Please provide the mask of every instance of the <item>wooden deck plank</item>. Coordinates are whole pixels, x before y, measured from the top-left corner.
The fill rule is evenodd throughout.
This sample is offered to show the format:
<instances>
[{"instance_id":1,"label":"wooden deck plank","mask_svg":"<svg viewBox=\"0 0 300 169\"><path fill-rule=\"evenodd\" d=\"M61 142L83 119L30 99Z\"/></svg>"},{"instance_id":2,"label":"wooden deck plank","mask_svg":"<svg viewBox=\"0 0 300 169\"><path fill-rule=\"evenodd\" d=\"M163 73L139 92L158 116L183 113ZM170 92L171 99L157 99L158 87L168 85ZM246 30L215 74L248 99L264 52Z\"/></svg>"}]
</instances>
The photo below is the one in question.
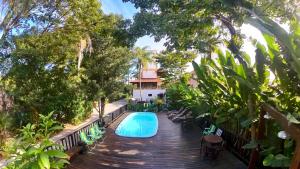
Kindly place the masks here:
<instances>
[{"instance_id":1,"label":"wooden deck plank","mask_svg":"<svg viewBox=\"0 0 300 169\"><path fill-rule=\"evenodd\" d=\"M215 160L204 159L200 154L200 140L201 134L200 129L196 128L191 130L183 131L181 128L180 124L176 124L167 119L166 114L158 113L159 125L159 130L156 136L144 139L130 138L122 137L115 135L114 131L117 126L129 113L125 113L107 128L107 135L102 143L97 144L93 150L84 155L80 155L73 160L68 168L71 169L111 169L115 168L134 169L243 169L247 168L243 163L236 158L230 153L226 151L221 152L220 156Z\"/></svg>"}]
</instances>

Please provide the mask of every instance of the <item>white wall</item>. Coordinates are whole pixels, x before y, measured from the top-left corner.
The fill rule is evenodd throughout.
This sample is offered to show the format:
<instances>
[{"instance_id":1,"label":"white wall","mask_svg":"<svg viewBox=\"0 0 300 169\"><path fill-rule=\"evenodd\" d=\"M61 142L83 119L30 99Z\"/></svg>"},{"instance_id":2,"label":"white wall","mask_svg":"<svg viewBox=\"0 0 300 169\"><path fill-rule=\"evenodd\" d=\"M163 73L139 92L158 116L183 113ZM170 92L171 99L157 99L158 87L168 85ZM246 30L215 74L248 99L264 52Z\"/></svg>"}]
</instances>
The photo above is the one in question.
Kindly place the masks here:
<instances>
[{"instance_id":1,"label":"white wall","mask_svg":"<svg viewBox=\"0 0 300 169\"><path fill-rule=\"evenodd\" d=\"M154 100L158 95L159 94L163 93L163 94L167 91L164 89L142 89L142 101L147 101ZM140 100L140 90L138 89L134 89L133 92L133 98L138 99L136 100ZM152 94L152 96L148 96L148 94Z\"/></svg>"},{"instance_id":2,"label":"white wall","mask_svg":"<svg viewBox=\"0 0 300 169\"><path fill-rule=\"evenodd\" d=\"M142 78L157 78L157 72L154 70L143 70L142 73Z\"/></svg>"}]
</instances>

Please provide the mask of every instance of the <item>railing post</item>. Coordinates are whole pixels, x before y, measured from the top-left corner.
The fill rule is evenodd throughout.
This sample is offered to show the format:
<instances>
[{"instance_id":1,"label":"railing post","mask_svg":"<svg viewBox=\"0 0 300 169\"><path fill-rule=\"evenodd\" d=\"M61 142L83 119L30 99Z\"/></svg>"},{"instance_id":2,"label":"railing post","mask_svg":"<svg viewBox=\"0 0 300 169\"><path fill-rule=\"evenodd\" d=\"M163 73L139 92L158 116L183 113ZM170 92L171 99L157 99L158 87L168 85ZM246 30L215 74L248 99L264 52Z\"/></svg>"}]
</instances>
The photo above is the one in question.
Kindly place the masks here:
<instances>
[{"instance_id":1,"label":"railing post","mask_svg":"<svg viewBox=\"0 0 300 169\"><path fill-rule=\"evenodd\" d=\"M294 154L291 164L290 169L300 169L300 144L298 141L296 147Z\"/></svg>"},{"instance_id":2,"label":"railing post","mask_svg":"<svg viewBox=\"0 0 300 169\"><path fill-rule=\"evenodd\" d=\"M263 139L265 130L265 121L264 116L266 113L264 109L262 107L260 111L259 121L258 132L256 136L256 139L259 140ZM259 156L260 146L258 143L258 146L254 149L252 150L250 159L248 167L248 169L254 169L256 168L256 164L259 159Z\"/></svg>"}]
</instances>

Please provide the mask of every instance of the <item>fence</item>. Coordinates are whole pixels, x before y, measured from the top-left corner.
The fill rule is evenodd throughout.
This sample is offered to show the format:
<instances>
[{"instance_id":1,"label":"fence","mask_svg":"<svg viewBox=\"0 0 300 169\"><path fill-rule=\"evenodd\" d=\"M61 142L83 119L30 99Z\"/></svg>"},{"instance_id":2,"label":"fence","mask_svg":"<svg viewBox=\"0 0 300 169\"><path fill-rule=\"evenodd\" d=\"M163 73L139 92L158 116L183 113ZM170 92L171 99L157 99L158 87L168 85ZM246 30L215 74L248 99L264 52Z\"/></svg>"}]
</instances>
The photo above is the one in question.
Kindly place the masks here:
<instances>
[{"instance_id":1,"label":"fence","mask_svg":"<svg viewBox=\"0 0 300 169\"><path fill-rule=\"evenodd\" d=\"M56 141L57 144L62 145L64 150L67 151L71 149L79 144L81 140L80 137L80 133L83 132L90 134L90 128L91 128L96 125L97 125L100 127L106 127L110 124L127 110L127 105L124 106L106 115L102 120L100 119L98 119L73 132ZM59 147L52 147L48 149L59 149Z\"/></svg>"},{"instance_id":2,"label":"fence","mask_svg":"<svg viewBox=\"0 0 300 169\"><path fill-rule=\"evenodd\" d=\"M246 164L248 164L250 159L251 150L249 149L244 149L243 146L248 143L249 143L250 139L250 137L246 136L245 138L245 132L247 131L240 131L240 133L233 133L228 130L227 130L225 126L221 126L222 131L223 129L222 138L225 140L226 144L226 148L231 152L238 158ZM210 126L213 122L208 118L204 118L198 121L198 123L199 127L203 129L206 127Z\"/></svg>"}]
</instances>

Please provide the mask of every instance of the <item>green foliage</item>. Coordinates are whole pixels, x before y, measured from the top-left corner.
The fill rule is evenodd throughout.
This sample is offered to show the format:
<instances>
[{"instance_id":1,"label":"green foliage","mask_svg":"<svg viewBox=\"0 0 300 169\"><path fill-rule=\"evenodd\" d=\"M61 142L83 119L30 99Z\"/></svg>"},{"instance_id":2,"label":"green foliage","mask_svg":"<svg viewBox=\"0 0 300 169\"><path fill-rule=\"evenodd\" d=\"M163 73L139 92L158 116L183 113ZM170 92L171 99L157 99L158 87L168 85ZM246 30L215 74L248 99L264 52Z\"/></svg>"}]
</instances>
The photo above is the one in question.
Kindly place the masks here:
<instances>
[{"instance_id":1,"label":"green foliage","mask_svg":"<svg viewBox=\"0 0 300 169\"><path fill-rule=\"evenodd\" d=\"M129 101L128 106L128 110L138 112L158 112L162 110L163 104L164 102L162 100L158 99L153 103L130 103Z\"/></svg>"},{"instance_id":2,"label":"green foliage","mask_svg":"<svg viewBox=\"0 0 300 169\"><path fill-rule=\"evenodd\" d=\"M64 168L66 164L70 163L67 161L68 157L68 155L64 153L60 150L47 150L47 148L57 146L55 147L60 147L60 145L55 144L51 141L47 139L41 141L41 143L37 144L32 144L25 147L21 147L19 146L13 162L12 162L7 166L4 168L6 169L57 169Z\"/></svg>"},{"instance_id":3,"label":"green foliage","mask_svg":"<svg viewBox=\"0 0 300 169\"><path fill-rule=\"evenodd\" d=\"M195 53L191 52L167 52L165 51L156 56L155 57L160 66L160 77L164 79L163 84L164 82L164 86L168 86L168 84L175 82L180 79L183 75L187 66L187 64L194 60L195 59L197 55Z\"/></svg>"},{"instance_id":4,"label":"green foliage","mask_svg":"<svg viewBox=\"0 0 300 169\"><path fill-rule=\"evenodd\" d=\"M61 125L57 121L53 120L53 112L46 116L42 115L39 115L39 119L38 123L34 124L29 123L20 130L20 136L18 140L17 139L12 148L10 149L11 153L11 158L14 157L13 161L9 163L6 169L33 169L31 168L40 169L55 169L64 168L69 162L67 161L68 155L63 152L63 147L51 141L49 137L54 133L62 129ZM56 150L49 150L50 147L60 147Z\"/></svg>"},{"instance_id":5,"label":"green foliage","mask_svg":"<svg viewBox=\"0 0 300 169\"><path fill-rule=\"evenodd\" d=\"M53 119L54 115L53 117L54 112L52 112L47 115L45 115L39 114L39 119L37 123L33 124L29 123L21 129L20 130L20 134L21 140L29 143L38 141L39 140L47 138L51 138L49 137L54 134L54 133L63 129L62 125L57 121Z\"/></svg>"},{"instance_id":6,"label":"green foliage","mask_svg":"<svg viewBox=\"0 0 300 169\"><path fill-rule=\"evenodd\" d=\"M164 44L170 49L174 49L178 50L195 49L204 53L210 53L216 45L224 41L234 53L239 53L239 50L242 44L241 37L235 27L237 27L244 23L245 19L250 17L265 16L271 18L276 18L277 20L284 21L291 19L296 12L297 8L297 0L286 0L282 1L274 0L244 0L240 1L224 0L217 0L203 1L199 0L187 1L160 1L154 0L150 1L128 0L122 0L126 2L132 2L136 7L142 9L134 16L134 23L131 29L132 34L139 37L145 35L154 35L155 39L159 40L167 37L167 42ZM262 11L262 13L257 13L257 11ZM228 29L226 30L222 27L224 26ZM283 4L290 4L288 5L281 5ZM228 39L230 35L230 41Z\"/></svg>"},{"instance_id":7,"label":"green foliage","mask_svg":"<svg viewBox=\"0 0 300 169\"><path fill-rule=\"evenodd\" d=\"M77 109L76 105L80 105L80 101L87 105L92 103L88 101L80 98L84 94L82 90L78 90L80 83L80 79L76 72L76 60L68 61L72 58L75 59L77 51L75 47L76 43L76 37L66 36L62 31L39 36L29 36L16 40L16 49L11 56L13 65L6 77L10 87L9 90L15 96L15 104L19 111L28 115L29 122L35 121L38 113L43 112L47 113L53 110L57 113L61 111L67 115L63 116L58 114L58 117L61 121L70 122ZM89 113L92 109L88 109L84 111ZM79 91L74 94L74 90ZM58 40L58 38L65 39L63 40Z\"/></svg>"},{"instance_id":8,"label":"green foliage","mask_svg":"<svg viewBox=\"0 0 300 169\"><path fill-rule=\"evenodd\" d=\"M13 127L12 124L13 126L13 121L9 114L7 113L0 112L0 152L3 151L5 144L5 142L9 134L9 129Z\"/></svg>"},{"instance_id":9,"label":"green foliage","mask_svg":"<svg viewBox=\"0 0 300 169\"><path fill-rule=\"evenodd\" d=\"M167 103L169 109L180 109L181 107L185 107L190 109L194 112L200 114L207 113L207 106L200 96L201 96L201 92L196 88L190 88L186 83L178 82L169 86L166 91Z\"/></svg>"},{"instance_id":10,"label":"green foliage","mask_svg":"<svg viewBox=\"0 0 300 169\"><path fill-rule=\"evenodd\" d=\"M53 113L55 112L53 112L49 113L47 116L41 115L40 114L39 131L38 129L37 133L42 133L41 137L43 138L47 138L51 136L50 135L54 133L55 131L62 130L63 128L57 121L53 120Z\"/></svg>"},{"instance_id":11,"label":"green foliage","mask_svg":"<svg viewBox=\"0 0 300 169\"><path fill-rule=\"evenodd\" d=\"M11 15L7 15L7 19L0 25L6 27L8 22L15 17L17 18L16 23L12 23L1 38L10 42L11 48L1 47L0 67L1 77L1 83L5 84L5 91L11 94L14 98L14 104L16 119L16 123L21 126L28 123L34 123L38 121L39 114L47 114L54 110L55 118L61 122L68 123L78 123L89 117L92 111L92 103L102 97L114 100L123 97L121 93L125 90L124 77L128 74L129 64L131 57L128 47L132 46L133 42L127 31L129 22L116 15L104 15L100 9L100 3L96 0L86 0L82 1L68 1L55 3L55 5L47 1L38 1L20 3L19 6L14 6L15 1L7 2L7 9L13 9ZM11 37L11 29L23 27L22 31L15 33ZM46 10L41 13L41 9Z\"/></svg>"},{"instance_id":12,"label":"green foliage","mask_svg":"<svg viewBox=\"0 0 300 169\"><path fill-rule=\"evenodd\" d=\"M193 63L194 69L198 79L198 94L196 98L185 83L172 84L167 91L168 100L173 109L183 106L188 107L190 103L201 105L202 112L198 114L198 118L209 113L215 122L237 135L242 130L246 130L247 135L251 132L251 142L261 142L261 140L255 140L258 117L261 104L266 102L274 106L286 115L291 123L299 123L300 68L299 55L299 22L296 15L297 9L297 0L285 0L281 1L273 0L246 0L236 1L232 0L190 1L151 1L125 0L134 3L141 11L135 16L132 31L137 36L153 34L157 41L167 36L166 46L170 49L178 50L195 49L208 55L201 59L200 64ZM267 126L267 137L271 138L263 148L270 151L262 157L267 157L264 164L268 166L283 167L288 165L291 154L286 147L282 148L276 135L279 130L279 126L274 124ZM251 64L248 55L240 51L243 37L239 34L238 27L245 22L248 22L263 32L267 43L267 47L255 42L256 49L255 54L255 65ZM224 53L219 50L213 51L218 43L225 44L230 51ZM290 24L290 32L286 32L277 22ZM248 144L244 148L255 148L257 144ZM212 57L211 52L218 54L217 58ZM270 78L272 74L276 76L274 80ZM224 25L227 29L223 30Z\"/></svg>"},{"instance_id":13,"label":"green foliage","mask_svg":"<svg viewBox=\"0 0 300 169\"><path fill-rule=\"evenodd\" d=\"M171 107L177 109L181 107L197 107L196 111L192 111L199 117L208 113L213 120L227 130L236 134L243 130L250 131L257 123L261 103L267 102L278 107L284 112L291 123L299 123L298 109L299 101L295 88L292 87L288 89L295 92L293 94L289 93L287 89L285 94L278 91L290 86L295 82L299 82L299 79L284 82L280 80L280 76L276 75L282 73L276 70L282 68L277 65L271 52L275 47L266 49L261 45L257 43L256 57L256 61L254 65L249 62L245 62L241 65L231 52L227 51L224 53L219 50L214 51L219 55L216 59L206 58L202 58L199 64L193 62L194 69L198 79L198 89L193 89L182 82L170 86L167 90L167 97ZM280 141L277 135L279 128L278 124L267 125L267 137L273 139L256 140L252 138L250 143L244 146L245 149L251 149L256 148L258 144L264 143L262 147L263 151L267 150L272 147L276 147L277 149L270 149L269 153L261 155L266 158L264 164L268 166L285 166L289 163L292 152L289 150L293 147L280 147ZM270 75L269 71L275 74L276 80L270 81ZM284 156L272 156L269 154L277 154L284 150ZM282 55L276 55L284 61L281 65L286 64ZM246 54L240 55L244 60L248 60ZM282 162L275 163L276 159ZM275 46L275 44L268 44L271 45Z\"/></svg>"},{"instance_id":14,"label":"green foliage","mask_svg":"<svg viewBox=\"0 0 300 169\"><path fill-rule=\"evenodd\" d=\"M273 154L270 154L264 159L263 164L264 166L279 167L289 167L290 165L291 159L281 154L278 154L274 156Z\"/></svg>"},{"instance_id":15,"label":"green foliage","mask_svg":"<svg viewBox=\"0 0 300 169\"><path fill-rule=\"evenodd\" d=\"M28 124L21 129L20 128L21 136L22 140L29 142L36 142L38 138L36 135L36 128L37 128L35 124L30 124L29 122Z\"/></svg>"},{"instance_id":16,"label":"green foliage","mask_svg":"<svg viewBox=\"0 0 300 169\"><path fill-rule=\"evenodd\" d=\"M111 15L113 16L105 16L104 18L107 22L106 28L101 28L97 30L91 34L91 41L93 45L93 53L85 52L84 54L84 58L81 69L82 75L82 88L84 92L87 99L92 101L97 100L104 100L106 99L115 100L120 97L125 90L126 87L125 82L125 78L129 71L130 63L132 56L127 46L122 46L122 44L126 44L126 39L121 40L116 38L114 32L118 29L118 25L121 20L121 18ZM104 106L99 113L100 117L102 117Z\"/></svg>"}]
</instances>

